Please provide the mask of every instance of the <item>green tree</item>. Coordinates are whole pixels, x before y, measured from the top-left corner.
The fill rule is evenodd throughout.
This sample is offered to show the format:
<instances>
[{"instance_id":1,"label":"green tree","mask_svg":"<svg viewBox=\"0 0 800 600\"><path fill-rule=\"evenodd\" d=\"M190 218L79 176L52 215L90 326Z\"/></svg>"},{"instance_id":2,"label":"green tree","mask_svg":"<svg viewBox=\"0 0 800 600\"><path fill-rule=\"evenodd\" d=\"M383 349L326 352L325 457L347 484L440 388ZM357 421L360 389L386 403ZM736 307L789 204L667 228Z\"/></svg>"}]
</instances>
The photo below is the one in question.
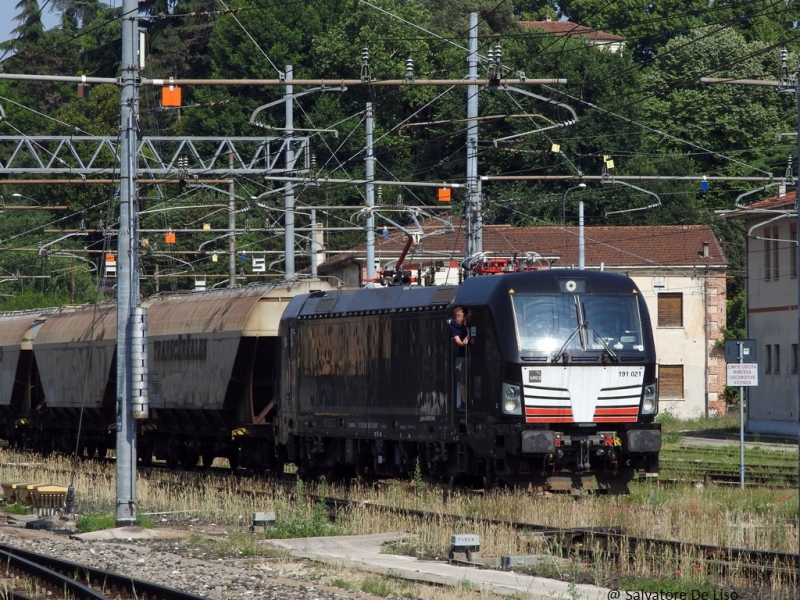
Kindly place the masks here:
<instances>
[{"instance_id":1,"label":"green tree","mask_svg":"<svg viewBox=\"0 0 800 600\"><path fill-rule=\"evenodd\" d=\"M759 40L774 43L784 39L794 39L791 33L799 17L797 3L776 2L772 0L724 0L712 2L705 0L662 0L655 2L641 2L637 0L621 0L611 3L601 0L562 0L558 5L562 15L567 16L572 22L624 36L633 48L635 59L640 62L649 63L671 40L691 34L701 26L711 26L718 30L735 29L749 41Z\"/></svg>"},{"instance_id":2,"label":"green tree","mask_svg":"<svg viewBox=\"0 0 800 600\"><path fill-rule=\"evenodd\" d=\"M794 99L763 86L705 85L698 82L702 76L759 79L772 79L779 52L760 41L747 42L740 33L730 29L721 31L706 27L668 43L664 51L642 77L644 97L643 104L645 118L655 132L647 137L649 151L676 156L692 154L697 167L697 173L736 175L753 174L750 165L770 161L766 153L775 148L778 134L794 127Z\"/></svg>"},{"instance_id":3,"label":"green tree","mask_svg":"<svg viewBox=\"0 0 800 600\"><path fill-rule=\"evenodd\" d=\"M517 20L512 3L498 2L491 0L430 0L427 4L430 11L430 20L433 30L447 36L467 37L468 31L468 14L475 12L478 16L479 36L495 35L514 30L517 26Z\"/></svg>"},{"instance_id":4,"label":"green tree","mask_svg":"<svg viewBox=\"0 0 800 600\"><path fill-rule=\"evenodd\" d=\"M57 10L61 12L62 20L62 27L67 31L74 32L82 27L91 23L103 10L100 0L51 0L51 10Z\"/></svg>"},{"instance_id":5,"label":"green tree","mask_svg":"<svg viewBox=\"0 0 800 600\"><path fill-rule=\"evenodd\" d=\"M1 44L0 49L7 50L13 48L20 48L26 45L37 43L45 30L42 21L41 9L37 0L19 0L14 8L20 11L14 20L19 23L11 32L14 38Z\"/></svg>"}]
</instances>

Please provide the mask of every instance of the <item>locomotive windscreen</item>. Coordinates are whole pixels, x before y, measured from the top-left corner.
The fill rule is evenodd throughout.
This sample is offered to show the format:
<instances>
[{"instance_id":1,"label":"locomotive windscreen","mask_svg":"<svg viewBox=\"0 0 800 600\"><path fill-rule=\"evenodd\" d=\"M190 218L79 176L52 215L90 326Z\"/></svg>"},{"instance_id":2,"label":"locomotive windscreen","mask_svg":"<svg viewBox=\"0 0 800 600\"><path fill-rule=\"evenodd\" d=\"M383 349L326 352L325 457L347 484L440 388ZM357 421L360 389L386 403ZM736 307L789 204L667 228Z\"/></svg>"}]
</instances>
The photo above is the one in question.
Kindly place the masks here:
<instances>
[{"instance_id":1,"label":"locomotive windscreen","mask_svg":"<svg viewBox=\"0 0 800 600\"><path fill-rule=\"evenodd\" d=\"M568 350L613 350L644 351L642 330L638 304L636 296L629 295L555 294L550 295L518 293L511 295L520 351L554 352Z\"/></svg>"}]
</instances>

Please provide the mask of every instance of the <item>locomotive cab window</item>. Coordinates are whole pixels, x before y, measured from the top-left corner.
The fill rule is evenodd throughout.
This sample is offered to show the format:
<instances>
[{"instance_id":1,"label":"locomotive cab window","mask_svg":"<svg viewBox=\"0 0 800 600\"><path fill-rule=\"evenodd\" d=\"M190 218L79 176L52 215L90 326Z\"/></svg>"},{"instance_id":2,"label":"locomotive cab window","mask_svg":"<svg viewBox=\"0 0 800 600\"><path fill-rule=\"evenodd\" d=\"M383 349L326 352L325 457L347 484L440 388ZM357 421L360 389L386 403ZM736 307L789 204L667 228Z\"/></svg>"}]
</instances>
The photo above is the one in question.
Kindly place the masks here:
<instances>
[{"instance_id":1,"label":"locomotive cab window","mask_svg":"<svg viewBox=\"0 0 800 600\"><path fill-rule=\"evenodd\" d=\"M637 300L634 296L576 294L530 295L518 293L512 296L512 301L520 350L537 352L622 350L644 352L643 337Z\"/></svg>"}]
</instances>

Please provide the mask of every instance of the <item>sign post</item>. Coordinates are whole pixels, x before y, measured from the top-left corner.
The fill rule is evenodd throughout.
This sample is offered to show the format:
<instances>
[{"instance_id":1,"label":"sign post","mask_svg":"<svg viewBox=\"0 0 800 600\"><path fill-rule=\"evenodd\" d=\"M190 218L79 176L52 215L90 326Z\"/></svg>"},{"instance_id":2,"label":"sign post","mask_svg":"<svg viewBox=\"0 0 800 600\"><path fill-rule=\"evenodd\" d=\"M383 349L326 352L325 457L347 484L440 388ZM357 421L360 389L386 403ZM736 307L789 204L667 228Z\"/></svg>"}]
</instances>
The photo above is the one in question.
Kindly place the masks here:
<instances>
[{"instance_id":1,"label":"sign post","mask_svg":"<svg viewBox=\"0 0 800 600\"><path fill-rule=\"evenodd\" d=\"M745 488L744 429L744 387L758 385L758 366L756 362L755 340L727 340L725 344L725 355L727 366L727 386L739 386L740 428L740 487Z\"/></svg>"}]
</instances>

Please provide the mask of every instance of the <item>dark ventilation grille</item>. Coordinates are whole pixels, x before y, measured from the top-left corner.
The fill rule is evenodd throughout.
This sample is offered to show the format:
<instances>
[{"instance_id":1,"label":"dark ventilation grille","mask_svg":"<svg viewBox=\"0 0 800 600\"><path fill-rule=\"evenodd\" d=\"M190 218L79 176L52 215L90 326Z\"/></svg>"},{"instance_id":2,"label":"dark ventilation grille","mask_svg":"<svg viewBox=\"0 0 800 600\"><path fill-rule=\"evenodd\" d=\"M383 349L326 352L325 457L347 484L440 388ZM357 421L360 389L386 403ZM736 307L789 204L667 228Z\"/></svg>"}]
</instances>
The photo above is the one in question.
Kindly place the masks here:
<instances>
[{"instance_id":1,"label":"dark ventilation grille","mask_svg":"<svg viewBox=\"0 0 800 600\"><path fill-rule=\"evenodd\" d=\"M325 298L319 301L315 309L315 313L327 313L331 311L334 307L336 303L337 298Z\"/></svg>"},{"instance_id":2,"label":"dark ventilation grille","mask_svg":"<svg viewBox=\"0 0 800 600\"><path fill-rule=\"evenodd\" d=\"M433 293L431 297L430 303L433 304L450 303L455 296L456 288L454 287L441 287L436 289Z\"/></svg>"}]
</instances>

